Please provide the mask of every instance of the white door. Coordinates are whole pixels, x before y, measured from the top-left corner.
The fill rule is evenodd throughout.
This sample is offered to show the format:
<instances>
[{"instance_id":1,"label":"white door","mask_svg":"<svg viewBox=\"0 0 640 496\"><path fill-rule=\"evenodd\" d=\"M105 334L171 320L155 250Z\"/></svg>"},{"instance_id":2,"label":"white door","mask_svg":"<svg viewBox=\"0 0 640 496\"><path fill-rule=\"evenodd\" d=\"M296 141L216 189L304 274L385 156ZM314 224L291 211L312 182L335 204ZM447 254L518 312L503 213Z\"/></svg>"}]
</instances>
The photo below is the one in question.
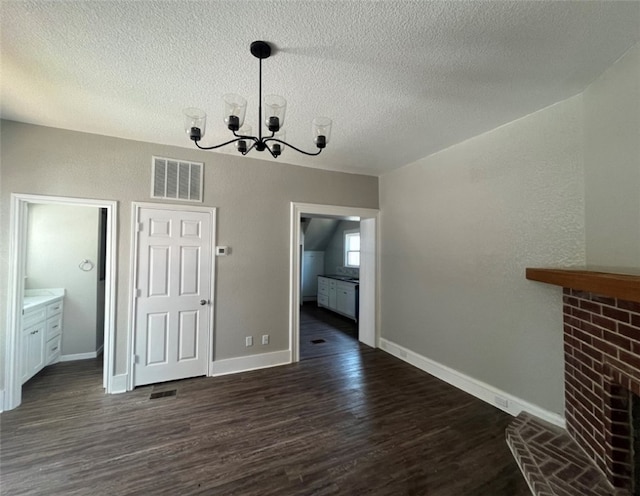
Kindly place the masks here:
<instances>
[{"instance_id":1,"label":"white door","mask_svg":"<svg viewBox=\"0 0 640 496\"><path fill-rule=\"evenodd\" d=\"M207 374L209 342L211 323L212 231L213 221L211 212L204 212L147 208L138 209L137 276L138 297L136 301L134 382L135 386L203 375Z\"/></svg>"}]
</instances>

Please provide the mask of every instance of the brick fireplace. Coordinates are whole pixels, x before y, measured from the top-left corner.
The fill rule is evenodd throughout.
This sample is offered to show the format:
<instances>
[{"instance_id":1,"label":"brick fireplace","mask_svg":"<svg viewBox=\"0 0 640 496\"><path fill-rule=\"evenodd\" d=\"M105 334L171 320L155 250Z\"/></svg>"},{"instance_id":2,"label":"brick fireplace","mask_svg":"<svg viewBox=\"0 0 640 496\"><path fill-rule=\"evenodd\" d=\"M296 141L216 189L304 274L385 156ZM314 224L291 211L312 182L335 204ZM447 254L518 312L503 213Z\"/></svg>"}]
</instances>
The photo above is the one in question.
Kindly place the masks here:
<instances>
[{"instance_id":1,"label":"brick fireplace","mask_svg":"<svg viewBox=\"0 0 640 496\"><path fill-rule=\"evenodd\" d=\"M565 403L567 430L604 473L615 488L631 489L632 463L633 459L630 417L631 394L640 395L640 303L573 289L565 288L563 297L564 307Z\"/></svg>"},{"instance_id":2,"label":"brick fireplace","mask_svg":"<svg viewBox=\"0 0 640 496\"><path fill-rule=\"evenodd\" d=\"M527 279L563 286L566 431L550 425L526 414L521 414L507 431L507 440L534 494L570 494L617 495L640 494L640 456L634 461L634 450L640 454L640 271L634 270L617 273L571 269L527 269Z\"/></svg>"}]
</instances>

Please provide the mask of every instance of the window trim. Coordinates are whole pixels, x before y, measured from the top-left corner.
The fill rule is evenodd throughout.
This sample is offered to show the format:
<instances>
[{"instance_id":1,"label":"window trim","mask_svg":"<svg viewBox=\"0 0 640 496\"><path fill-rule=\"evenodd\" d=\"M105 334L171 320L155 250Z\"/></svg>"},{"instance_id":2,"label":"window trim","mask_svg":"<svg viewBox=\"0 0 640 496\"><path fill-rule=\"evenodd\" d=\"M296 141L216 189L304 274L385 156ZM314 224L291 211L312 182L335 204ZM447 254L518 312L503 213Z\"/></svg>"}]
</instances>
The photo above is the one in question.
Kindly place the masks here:
<instances>
[{"instance_id":1,"label":"window trim","mask_svg":"<svg viewBox=\"0 0 640 496\"><path fill-rule=\"evenodd\" d=\"M348 268L360 268L360 264L356 265L352 265L348 264L348 254L351 252L356 252L360 253L361 250L352 250L348 250L348 244L347 240L349 236L356 234L358 235L358 238L360 238L360 229L351 229L343 231L343 240L344 244L343 251L343 258L344 266Z\"/></svg>"}]
</instances>

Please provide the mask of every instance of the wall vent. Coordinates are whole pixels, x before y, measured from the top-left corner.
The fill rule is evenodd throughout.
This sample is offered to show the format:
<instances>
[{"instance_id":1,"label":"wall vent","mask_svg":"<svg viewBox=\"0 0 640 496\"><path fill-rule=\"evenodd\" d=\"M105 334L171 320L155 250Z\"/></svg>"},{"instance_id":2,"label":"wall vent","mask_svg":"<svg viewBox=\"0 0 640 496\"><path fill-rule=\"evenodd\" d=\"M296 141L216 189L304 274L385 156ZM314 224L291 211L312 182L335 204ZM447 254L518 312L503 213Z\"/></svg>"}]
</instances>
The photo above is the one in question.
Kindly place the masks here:
<instances>
[{"instance_id":1,"label":"wall vent","mask_svg":"<svg viewBox=\"0 0 640 496\"><path fill-rule=\"evenodd\" d=\"M151 196L152 198L177 200L199 202L203 202L203 163L191 162L159 157L153 157L152 162L152 173Z\"/></svg>"}]
</instances>

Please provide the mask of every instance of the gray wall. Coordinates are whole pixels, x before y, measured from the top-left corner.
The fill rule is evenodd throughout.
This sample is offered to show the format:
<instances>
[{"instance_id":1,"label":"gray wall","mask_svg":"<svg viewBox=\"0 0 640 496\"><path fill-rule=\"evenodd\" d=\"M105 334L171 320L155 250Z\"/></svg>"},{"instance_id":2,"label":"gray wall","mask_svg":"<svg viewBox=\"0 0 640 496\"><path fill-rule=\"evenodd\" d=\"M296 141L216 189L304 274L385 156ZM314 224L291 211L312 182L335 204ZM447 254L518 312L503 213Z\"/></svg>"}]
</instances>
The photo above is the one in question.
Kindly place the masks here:
<instances>
[{"instance_id":1,"label":"gray wall","mask_svg":"<svg viewBox=\"0 0 640 496\"><path fill-rule=\"evenodd\" d=\"M585 119L585 155L586 213L586 231L587 263L597 265L615 267L640 267L640 44L633 48L584 91Z\"/></svg>"},{"instance_id":2,"label":"gray wall","mask_svg":"<svg viewBox=\"0 0 640 496\"><path fill-rule=\"evenodd\" d=\"M356 221L340 221L328 243L325 252L325 273L330 274L336 274L338 267L344 267L344 231L355 229L359 229L360 222Z\"/></svg>"},{"instance_id":3,"label":"gray wall","mask_svg":"<svg viewBox=\"0 0 640 496\"><path fill-rule=\"evenodd\" d=\"M580 95L472 139L381 177L381 266L382 336L419 354L553 412L563 413L562 303L560 289L525 280L525 267L584 264L584 192L582 164L582 105Z\"/></svg>"},{"instance_id":4,"label":"gray wall","mask_svg":"<svg viewBox=\"0 0 640 496\"><path fill-rule=\"evenodd\" d=\"M99 209L87 207L59 205L30 205L28 211L28 226L25 289L65 288L61 355L68 355L95 352L98 346L97 317L98 283L99 270L97 265L98 241ZM79 268L79 263L86 258L94 263L94 270L84 271Z\"/></svg>"},{"instance_id":5,"label":"gray wall","mask_svg":"<svg viewBox=\"0 0 640 496\"><path fill-rule=\"evenodd\" d=\"M382 264L381 269L382 336L433 360L553 412L563 414L562 289L525 280L525 268L590 264L640 268L640 46L636 46L581 94L381 177L380 187Z\"/></svg>"},{"instance_id":6,"label":"gray wall","mask_svg":"<svg viewBox=\"0 0 640 496\"><path fill-rule=\"evenodd\" d=\"M115 200L119 200L117 293L116 372L123 373L125 368L127 316L129 295L131 201L150 201L151 155L205 162L204 205L218 207L217 243L232 247L232 255L217 258L215 317L215 358L219 359L288 349L289 237L290 201L372 208L378 208L378 181L376 177L332 172L228 155L80 133L7 121L1 121L1 213L0 272L2 309L0 314L2 350L4 346L7 292L9 205L11 192ZM270 345L244 348L244 335L271 333Z\"/></svg>"}]
</instances>

